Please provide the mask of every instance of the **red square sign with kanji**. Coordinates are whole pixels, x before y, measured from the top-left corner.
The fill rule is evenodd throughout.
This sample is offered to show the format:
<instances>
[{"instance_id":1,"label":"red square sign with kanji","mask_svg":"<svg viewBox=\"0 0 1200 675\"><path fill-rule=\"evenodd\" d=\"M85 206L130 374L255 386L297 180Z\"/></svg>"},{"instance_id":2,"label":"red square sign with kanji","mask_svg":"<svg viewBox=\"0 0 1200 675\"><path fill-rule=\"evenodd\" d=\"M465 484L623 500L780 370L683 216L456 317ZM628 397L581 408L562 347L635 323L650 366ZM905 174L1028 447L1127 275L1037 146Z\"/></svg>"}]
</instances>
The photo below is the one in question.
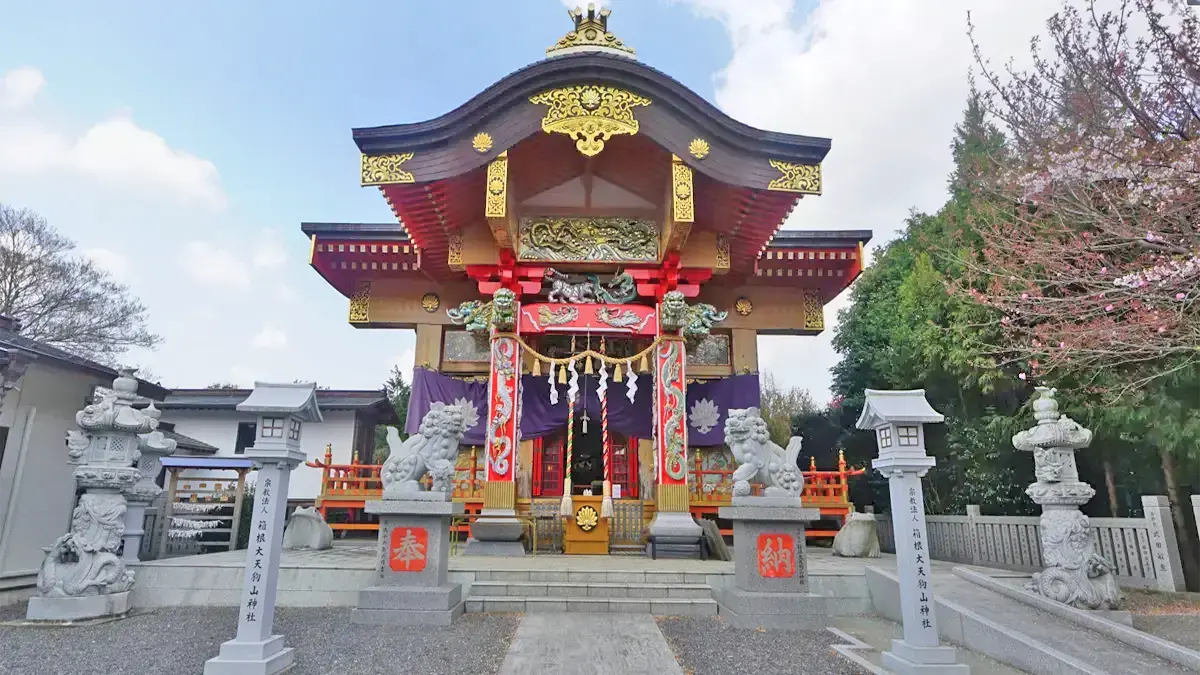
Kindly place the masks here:
<instances>
[{"instance_id":1,"label":"red square sign with kanji","mask_svg":"<svg viewBox=\"0 0 1200 675\"><path fill-rule=\"evenodd\" d=\"M395 527L391 533L388 558L390 569L397 572L415 572L422 571L426 565L428 534L424 528Z\"/></svg>"},{"instance_id":2,"label":"red square sign with kanji","mask_svg":"<svg viewBox=\"0 0 1200 675\"><path fill-rule=\"evenodd\" d=\"M794 576L796 572L795 545L793 536L788 533L760 534L757 541L757 550L758 568L760 576L766 578L786 578Z\"/></svg>"}]
</instances>

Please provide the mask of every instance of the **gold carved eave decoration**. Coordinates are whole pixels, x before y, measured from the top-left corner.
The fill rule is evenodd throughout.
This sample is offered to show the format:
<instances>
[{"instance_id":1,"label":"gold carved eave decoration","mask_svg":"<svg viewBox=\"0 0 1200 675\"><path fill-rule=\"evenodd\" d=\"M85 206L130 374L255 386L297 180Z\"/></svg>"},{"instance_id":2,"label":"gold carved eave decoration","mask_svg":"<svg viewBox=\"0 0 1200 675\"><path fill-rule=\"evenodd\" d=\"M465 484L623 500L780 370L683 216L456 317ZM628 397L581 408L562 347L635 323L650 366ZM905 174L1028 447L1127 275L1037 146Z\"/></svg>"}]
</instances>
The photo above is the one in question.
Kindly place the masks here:
<instances>
[{"instance_id":1,"label":"gold carved eave decoration","mask_svg":"<svg viewBox=\"0 0 1200 675\"><path fill-rule=\"evenodd\" d=\"M461 271L465 270L462 254L462 245L463 241L462 234L460 230L455 229L448 232L447 243L447 266L453 271Z\"/></svg>"},{"instance_id":2,"label":"gold carved eave decoration","mask_svg":"<svg viewBox=\"0 0 1200 675\"><path fill-rule=\"evenodd\" d=\"M402 165L413 157L413 152L395 154L379 155L370 155L362 154L361 159L361 186L368 186L415 183L415 178L413 174L401 168Z\"/></svg>"},{"instance_id":3,"label":"gold carved eave decoration","mask_svg":"<svg viewBox=\"0 0 1200 675\"><path fill-rule=\"evenodd\" d=\"M731 238L727 235L718 235L716 241L716 261L715 270L720 271L729 271L731 262Z\"/></svg>"},{"instance_id":4,"label":"gold carved eave decoration","mask_svg":"<svg viewBox=\"0 0 1200 675\"><path fill-rule=\"evenodd\" d=\"M649 220L614 217L529 217L520 219L518 229L517 256L520 260L550 262L658 262L659 255L657 223Z\"/></svg>"},{"instance_id":5,"label":"gold carved eave decoration","mask_svg":"<svg viewBox=\"0 0 1200 675\"><path fill-rule=\"evenodd\" d=\"M779 171L781 175L770 182L767 190L792 192L804 194L820 195L822 190L821 171L819 164L810 165L790 163L779 160L769 159L770 165Z\"/></svg>"},{"instance_id":6,"label":"gold carved eave decoration","mask_svg":"<svg viewBox=\"0 0 1200 675\"><path fill-rule=\"evenodd\" d=\"M803 290L801 299L804 316L804 330L823 331L824 327L823 305L820 299L818 292L814 290Z\"/></svg>"},{"instance_id":7,"label":"gold carved eave decoration","mask_svg":"<svg viewBox=\"0 0 1200 675\"><path fill-rule=\"evenodd\" d=\"M508 165L507 152L504 152L488 164L485 188L486 192L485 203L485 217L490 218L502 218L506 217L507 193Z\"/></svg>"},{"instance_id":8,"label":"gold carved eave decoration","mask_svg":"<svg viewBox=\"0 0 1200 675\"><path fill-rule=\"evenodd\" d=\"M564 134L575 140L577 149L586 156L595 156L604 149L605 142L614 135L621 134L633 135L639 131L640 126L634 115L634 107L650 105L650 100L633 93L612 87L593 85L579 85L545 91L530 98L531 103L549 106L541 124L543 132Z\"/></svg>"},{"instance_id":9,"label":"gold carved eave decoration","mask_svg":"<svg viewBox=\"0 0 1200 675\"><path fill-rule=\"evenodd\" d=\"M672 155L672 202L673 206L672 215L674 221L678 223L694 223L693 186L693 172L679 157Z\"/></svg>"},{"instance_id":10,"label":"gold carved eave decoration","mask_svg":"<svg viewBox=\"0 0 1200 675\"><path fill-rule=\"evenodd\" d=\"M348 319L349 323L365 323L369 322L369 311L371 284L371 281L361 281L356 284L354 293L350 296Z\"/></svg>"}]
</instances>

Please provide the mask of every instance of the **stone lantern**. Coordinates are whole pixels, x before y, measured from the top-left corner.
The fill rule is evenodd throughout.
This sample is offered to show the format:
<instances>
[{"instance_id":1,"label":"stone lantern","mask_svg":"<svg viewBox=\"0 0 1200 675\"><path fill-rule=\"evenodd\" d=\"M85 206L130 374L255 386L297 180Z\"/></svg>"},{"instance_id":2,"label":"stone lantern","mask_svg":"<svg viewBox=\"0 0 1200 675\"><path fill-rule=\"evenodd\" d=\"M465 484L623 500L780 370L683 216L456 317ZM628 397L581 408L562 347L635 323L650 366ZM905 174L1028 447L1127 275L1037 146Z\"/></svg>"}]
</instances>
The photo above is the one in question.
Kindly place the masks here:
<instances>
[{"instance_id":1,"label":"stone lantern","mask_svg":"<svg viewBox=\"0 0 1200 675\"><path fill-rule=\"evenodd\" d=\"M162 432L156 429L138 438L140 457L136 465L140 473L140 479L125 492L128 505L125 521L123 560L127 563L135 563L139 561L139 553L144 532L143 528L146 509L163 491L156 481L162 467L161 458L175 452L177 442L173 439L166 438ZM161 412L152 403L144 410L144 414L158 422Z\"/></svg>"},{"instance_id":2,"label":"stone lantern","mask_svg":"<svg viewBox=\"0 0 1200 675\"><path fill-rule=\"evenodd\" d=\"M68 462L79 466L72 472L76 482L86 490L73 511L70 531L57 539L48 551L38 575L37 595L28 602L27 618L31 620L77 620L122 614L130 610L129 595L134 583L134 574L118 555L124 534L127 507L126 496L143 475L134 465L140 457L140 437L157 429L157 419L131 406L136 399L137 382L131 369L122 369L110 391L104 393L100 400L77 413L75 421L82 431L69 431L67 436Z\"/></svg>"},{"instance_id":3,"label":"stone lantern","mask_svg":"<svg viewBox=\"0 0 1200 675\"><path fill-rule=\"evenodd\" d=\"M872 462L873 467L888 478L896 555L903 634L903 639L893 640L891 650L882 653L883 665L891 671L905 675L916 673L969 673L968 665L956 664L955 648L940 645L937 631L931 562L924 508L922 478L937 461L926 454L923 424L943 422L944 417L930 406L923 390L885 391L867 389L864 408L856 424L857 428L874 431L880 456Z\"/></svg>"},{"instance_id":4,"label":"stone lantern","mask_svg":"<svg viewBox=\"0 0 1200 675\"><path fill-rule=\"evenodd\" d=\"M307 458L300 446L304 423L322 421L322 416L316 401L316 385L312 383L274 384L257 382L249 397L237 405L237 411L257 414L255 445L245 450L245 456L258 464L244 573L243 592L239 608L237 631L234 638L222 644L218 655L205 663L204 675L267 675L280 672L294 665L294 649L284 646L284 636L273 633L275 602L289 487L292 470Z\"/></svg>"},{"instance_id":5,"label":"stone lantern","mask_svg":"<svg viewBox=\"0 0 1200 675\"><path fill-rule=\"evenodd\" d=\"M1094 488L1079 479L1074 452L1091 444L1092 432L1059 412L1054 388L1036 387L1039 396L1032 404L1037 425L1013 436L1012 443L1017 450L1033 452L1036 482L1027 487L1026 494L1043 509L1040 521L1040 534L1045 571L1034 575L1027 589L1054 600L1082 609L1117 609L1121 602L1121 595L1115 579L1113 566L1097 553L1088 518L1078 509L1095 495Z\"/></svg>"}]
</instances>

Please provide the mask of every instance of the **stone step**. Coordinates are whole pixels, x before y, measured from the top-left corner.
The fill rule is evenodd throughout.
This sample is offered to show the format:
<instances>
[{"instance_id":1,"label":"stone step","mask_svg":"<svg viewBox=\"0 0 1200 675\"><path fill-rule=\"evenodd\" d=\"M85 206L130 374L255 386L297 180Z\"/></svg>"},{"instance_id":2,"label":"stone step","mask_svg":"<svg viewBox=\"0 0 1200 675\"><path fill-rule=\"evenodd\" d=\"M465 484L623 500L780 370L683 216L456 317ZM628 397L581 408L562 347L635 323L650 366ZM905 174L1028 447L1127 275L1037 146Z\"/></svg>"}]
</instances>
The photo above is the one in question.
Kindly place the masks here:
<instances>
[{"instance_id":1,"label":"stone step","mask_svg":"<svg viewBox=\"0 0 1200 675\"><path fill-rule=\"evenodd\" d=\"M526 597L556 597L577 598L592 597L605 598L658 599L671 598L694 599L712 599L712 588L706 584L687 584L683 583L669 584L645 583L510 581L476 581L471 584L469 595L487 598L507 596Z\"/></svg>"},{"instance_id":2,"label":"stone step","mask_svg":"<svg viewBox=\"0 0 1200 675\"><path fill-rule=\"evenodd\" d=\"M494 596L476 597L468 597L466 611L472 613L505 613L510 612L527 613L559 612L652 614L662 616L710 616L718 614L718 604L712 599L678 598L649 599L586 597L588 598Z\"/></svg>"},{"instance_id":3,"label":"stone step","mask_svg":"<svg viewBox=\"0 0 1200 675\"><path fill-rule=\"evenodd\" d=\"M545 582L629 583L670 584L704 584L713 582L710 577L725 577L721 574L711 575L706 573L629 570L550 571L542 569L511 569L505 570L453 569L450 575L461 575L475 581L501 581L518 582L522 581Z\"/></svg>"}]
</instances>

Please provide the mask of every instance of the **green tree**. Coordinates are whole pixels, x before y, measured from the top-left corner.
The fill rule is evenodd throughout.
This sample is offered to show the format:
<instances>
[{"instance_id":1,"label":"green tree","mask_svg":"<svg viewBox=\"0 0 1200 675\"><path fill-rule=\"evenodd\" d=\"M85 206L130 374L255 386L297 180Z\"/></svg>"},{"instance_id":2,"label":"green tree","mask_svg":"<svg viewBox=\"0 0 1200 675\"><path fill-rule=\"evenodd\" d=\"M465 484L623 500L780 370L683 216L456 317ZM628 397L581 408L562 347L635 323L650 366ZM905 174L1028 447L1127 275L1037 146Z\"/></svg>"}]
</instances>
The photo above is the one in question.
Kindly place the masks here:
<instances>
[{"instance_id":1,"label":"green tree","mask_svg":"<svg viewBox=\"0 0 1200 675\"><path fill-rule=\"evenodd\" d=\"M786 446L792 434L792 420L795 415L815 412L817 408L809 392L805 389L797 387L782 387L771 373L763 373L760 380L760 412L762 419L766 422L772 441L781 446Z\"/></svg>"},{"instance_id":2,"label":"green tree","mask_svg":"<svg viewBox=\"0 0 1200 675\"><path fill-rule=\"evenodd\" d=\"M411 393L411 385L406 381L403 373L398 366L393 366L383 385L384 392L400 421L398 429L401 439L406 439L408 435L404 427L407 417L408 406ZM391 450L386 443L387 426L378 424L375 429L374 460L378 464L386 460Z\"/></svg>"}]
</instances>

